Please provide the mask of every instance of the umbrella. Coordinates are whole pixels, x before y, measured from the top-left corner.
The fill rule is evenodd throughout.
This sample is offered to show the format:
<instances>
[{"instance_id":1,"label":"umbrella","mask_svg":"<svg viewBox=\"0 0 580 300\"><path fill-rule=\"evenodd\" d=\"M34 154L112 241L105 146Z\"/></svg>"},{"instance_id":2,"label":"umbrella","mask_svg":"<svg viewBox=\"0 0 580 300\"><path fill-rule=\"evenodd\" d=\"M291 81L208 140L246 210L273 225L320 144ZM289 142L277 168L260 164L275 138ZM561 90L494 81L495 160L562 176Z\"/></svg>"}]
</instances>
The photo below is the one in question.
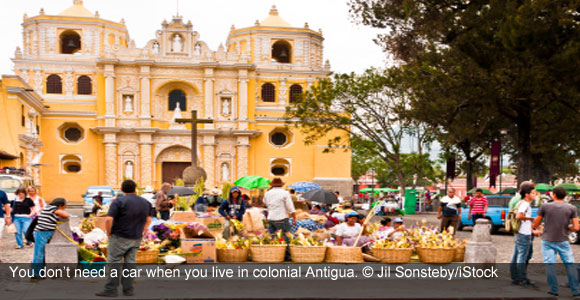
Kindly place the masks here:
<instances>
[{"instance_id":1,"label":"umbrella","mask_svg":"<svg viewBox=\"0 0 580 300\"><path fill-rule=\"evenodd\" d=\"M243 188L250 189L267 189L270 187L269 184L272 180L259 176L243 176L234 182L235 185Z\"/></svg>"},{"instance_id":2,"label":"umbrella","mask_svg":"<svg viewBox=\"0 0 580 300\"><path fill-rule=\"evenodd\" d=\"M556 186L557 187L561 187L565 189L566 189L567 192L576 192L580 191L580 186L577 185L572 183L563 183Z\"/></svg>"},{"instance_id":3,"label":"umbrella","mask_svg":"<svg viewBox=\"0 0 580 300\"><path fill-rule=\"evenodd\" d=\"M336 196L333 192L326 190L319 189L317 190L312 190L302 195L303 198L311 201L326 204L331 204L338 203L338 200Z\"/></svg>"},{"instance_id":4,"label":"umbrella","mask_svg":"<svg viewBox=\"0 0 580 300\"><path fill-rule=\"evenodd\" d=\"M198 194L191 189L183 186L173 186L168 193L168 195L172 196L176 194L180 195L181 196L188 196Z\"/></svg>"},{"instance_id":5,"label":"umbrella","mask_svg":"<svg viewBox=\"0 0 580 300\"><path fill-rule=\"evenodd\" d=\"M540 183L535 186L535 189L540 192L545 192L550 191L554 189L554 187L548 184L542 183Z\"/></svg>"},{"instance_id":6,"label":"umbrella","mask_svg":"<svg viewBox=\"0 0 580 300\"><path fill-rule=\"evenodd\" d=\"M310 191L310 190L321 189L321 188L318 184L310 182L302 181L304 182L297 182L289 186L289 188L294 189L296 192L303 193Z\"/></svg>"},{"instance_id":7,"label":"umbrella","mask_svg":"<svg viewBox=\"0 0 580 300\"><path fill-rule=\"evenodd\" d=\"M492 195L495 194L490 191L490 190L483 188L481 188L481 189L483 193L483 194L488 195ZM477 189L479 188L474 188L470 190L466 193L469 194L475 194Z\"/></svg>"},{"instance_id":8,"label":"umbrella","mask_svg":"<svg viewBox=\"0 0 580 300\"><path fill-rule=\"evenodd\" d=\"M504 194L515 194L517 193L517 189L513 187L507 187L509 188L505 188L498 192L497 194L503 195Z\"/></svg>"}]
</instances>

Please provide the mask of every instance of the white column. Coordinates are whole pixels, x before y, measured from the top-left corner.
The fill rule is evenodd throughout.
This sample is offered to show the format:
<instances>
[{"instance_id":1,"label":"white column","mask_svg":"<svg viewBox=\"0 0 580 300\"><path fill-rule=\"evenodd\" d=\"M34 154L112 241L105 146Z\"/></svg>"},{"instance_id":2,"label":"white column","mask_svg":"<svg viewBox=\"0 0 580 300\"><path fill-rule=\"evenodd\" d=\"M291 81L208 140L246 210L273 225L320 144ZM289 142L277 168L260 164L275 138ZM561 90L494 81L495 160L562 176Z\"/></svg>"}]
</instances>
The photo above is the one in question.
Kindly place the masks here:
<instances>
[{"instance_id":1,"label":"white column","mask_svg":"<svg viewBox=\"0 0 580 300\"><path fill-rule=\"evenodd\" d=\"M116 133L105 133L103 142L105 147L105 178L106 184L110 187L114 188L118 186L117 180L118 176L118 167L117 162L118 158L116 137Z\"/></svg>"},{"instance_id":2,"label":"white column","mask_svg":"<svg viewBox=\"0 0 580 300\"><path fill-rule=\"evenodd\" d=\"M114 101L115 94L114 89L115 91L115 86L114 65L105 65L105 90L106 105L105 122L105 126L110 127L115 127L115 99Z\"/></svg>"},{"instance_id":3,"label":"white column","mask_svg":"<svg viewBox=\"0 0 580 300\"><path fill-rule=\"evenodd\" d=\"M153 145L152 141L151 134L140 134L140 140L139 145L140 143L140 174L141 186L148 186L148 185L152 186L153 182L152 145Z\"/></svg>"},{"instance_id":4,"label":"white column","mask_svg":"<svg viewBox=\"0 0 580 300\"><path fill-rule=\"evenodd\" d=\"M140 106L140 112L141 126L146 127L150 127L151 123L150 122L151 117L150 104L151 103L150 98L150 66L141 66L141 71L140 69L141 74L140 101L141 105Z\"/></svg>"},{"instance_id":5,"label":"white column","mask_svg":"<svg viewBox=\"0 0 580 300\"><path fill-rule=\"evenodd\" d=\"M237 172L236 177L239 178L243 176L248 176L248 169L249 137L247 136L239 136L237 139L237 143L236 147L237 153ZM232 168L233 170L233 165Z\"/></svg>"},{"instance_id":6,"label":"white column","mask_svg":"<svg viewBox=\"0 0 580 300\"><path fill-rule=\"evenodd\" d=\"M205 118L214 118L214 103L213 99L214 91L214 74L212 68L205 68L205 85L204 89L205 103ZM213 128L213 124L205 124L206 128Z\"/></svg>"}]
</instances>

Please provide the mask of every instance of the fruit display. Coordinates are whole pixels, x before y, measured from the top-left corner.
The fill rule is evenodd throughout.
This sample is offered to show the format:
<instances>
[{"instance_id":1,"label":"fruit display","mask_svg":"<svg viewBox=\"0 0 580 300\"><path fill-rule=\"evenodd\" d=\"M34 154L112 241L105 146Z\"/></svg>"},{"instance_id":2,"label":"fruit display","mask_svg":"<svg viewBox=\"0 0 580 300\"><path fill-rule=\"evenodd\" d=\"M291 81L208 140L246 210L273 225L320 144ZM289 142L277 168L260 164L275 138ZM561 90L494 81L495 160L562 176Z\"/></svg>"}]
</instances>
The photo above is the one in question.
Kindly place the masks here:
<instances>
[{"instance_id":1,"label":"fruit display","mask_svg":"<svg viewBox=\"0 0 580 300\"><path fill-rule=\"evenodd\" d=\"M311 237L306 238L302 233L301 233L296 236L291 238L290 239L289 241L290 245L299 246L323 246L325 245L325 241L321 241Z\"/></svg>"},{"instance_id":2,"label":"fruit display","mask_svg":"<svg viewBox=\"0 0 580 300\"><path fill-rule=\"evenodd\" d=\"M250 241L252 245L286 245L286 241L284 239L282 235L282 231L279 231L274 234L264 234L256 236L251 237Z\"/></svg>"},{"instance_id":3,"label":"fruit display","mask_svg":"<svg viewBox=\"0 0 580 300\"><path fill-rule=\"evenodd\" d=\"M372 245L372 247L376 248L395 249L409 249L413 248L413 242L407 237L399 237L398 239L392 240L384 239L375 241Z\"/></svg>"},{"instance_id":4,"label":"fruit display","mask_svg":"<svg viewBox=\"0 0 580 300\"><path fill-rule=\"evenodd\" d=\"M250 244L250 240L246 238L237 236L233 236L231 239L227 240L221 238L216 241L216 248L219 249L245 249L249 248Z\"/></svg>"},{"instance_id":5,"label":"fruit display","mask_svg":"<svg viewBox=\"0 0 580 300\"><path fill-rule=\"evenodd\" d=\"M456 239L453 235L453 228L447 231L441 232L435 229L424 226L421 226L410 229L410 239L414 242L415 246L427 248L455 248L460 244L460 240Z\"/></svg>"}]
</instances>

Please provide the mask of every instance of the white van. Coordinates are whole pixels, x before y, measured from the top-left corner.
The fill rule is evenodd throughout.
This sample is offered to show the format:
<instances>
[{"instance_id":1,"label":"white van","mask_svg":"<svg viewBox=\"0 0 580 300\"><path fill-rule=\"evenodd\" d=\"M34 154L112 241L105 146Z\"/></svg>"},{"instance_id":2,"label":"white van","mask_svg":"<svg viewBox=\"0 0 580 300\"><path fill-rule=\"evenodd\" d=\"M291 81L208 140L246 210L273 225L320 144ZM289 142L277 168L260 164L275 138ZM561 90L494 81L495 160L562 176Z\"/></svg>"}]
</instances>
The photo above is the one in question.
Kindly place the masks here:
<instances>
[{"instance_id":1,"label":"white van","mask_svg":"<svg viewBox=\"0 0 580 300\"><path fill-rule=\"evenodd\" d=\"M4 191L7 195L8 201L13 201L17 196L13 193L20 187L27 188L31 186L34 186L32 178L28 176L12 175L4 174L0 174L0 190Z\"/></svg>"}]
</instances>

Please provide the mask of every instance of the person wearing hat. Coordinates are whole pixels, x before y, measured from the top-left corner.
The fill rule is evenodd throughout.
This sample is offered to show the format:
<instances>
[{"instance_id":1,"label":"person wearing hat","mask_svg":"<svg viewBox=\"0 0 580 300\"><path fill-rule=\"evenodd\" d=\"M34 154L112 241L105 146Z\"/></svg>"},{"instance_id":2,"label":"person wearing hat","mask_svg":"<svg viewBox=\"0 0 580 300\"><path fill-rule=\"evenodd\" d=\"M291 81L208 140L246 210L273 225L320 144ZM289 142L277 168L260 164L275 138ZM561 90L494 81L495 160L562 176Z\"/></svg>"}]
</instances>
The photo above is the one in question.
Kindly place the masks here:
<instances>
[{"instance_id":1,"label":"person wearing hat","mask_svg":"<svg viewBox=\"0 0 580 300\"><path fill-rule=\"evenodd\" d=\"M383 234L385 236L389 239L394 239L405 235L408 234L408 231L404 225L404 222L402 218L395 218L393 221L393 227L386 230Z\"/></svg>"},{"instance_id":2,"label":"person wearing hat","mask_svg":"<svg viewBox=\"0 0 580 300\"><path fill-rule=\"evenodd\" d=\"M230 190L228 199L222 202L218 210L221 215L226 219L224 223L223 234L223 239L228 239L231 234L231 227L230 220L234 219L241 222L246 209L246 203L241 196L241 192L238 186L233 186ZM234 234L238 233L234 227Z\"/></svg>"},{"instance_id":3,"label":"person wearing hat","mask_svg":"<svg viewBox=\"0 0 580 300\"><path fill-rule=\"evenodd\" d=\"M267 191L264 197L264 202L267 207L269 228L268 229L271 234L281 229L283 233L290 232L290 225L289 218L291 215L293 224L296 225L296 216L295 209L290 193L282 188L285 183L280 178L276 177L270 182L271 189ZM286 237L285 233L283 237Z\"/></svg>"},{"instance_id":4,"label":"person wearing hat","mask_svg":"<svg viewBox=\"0 0 580 300\"><path fill-rule=\"evenodd\" d=\"M346 222L342 223L337 226L336 233L336 244L339 246L345 245L346 246L352 246L355 242L361 231L365 228L360 224L359 220L361 217L358 213L354 212L350 212L346 214ZM370 241L369 237L362 234L357 244L358 247L362 247L368 245Z\"/></svg>"}]
</instances>

